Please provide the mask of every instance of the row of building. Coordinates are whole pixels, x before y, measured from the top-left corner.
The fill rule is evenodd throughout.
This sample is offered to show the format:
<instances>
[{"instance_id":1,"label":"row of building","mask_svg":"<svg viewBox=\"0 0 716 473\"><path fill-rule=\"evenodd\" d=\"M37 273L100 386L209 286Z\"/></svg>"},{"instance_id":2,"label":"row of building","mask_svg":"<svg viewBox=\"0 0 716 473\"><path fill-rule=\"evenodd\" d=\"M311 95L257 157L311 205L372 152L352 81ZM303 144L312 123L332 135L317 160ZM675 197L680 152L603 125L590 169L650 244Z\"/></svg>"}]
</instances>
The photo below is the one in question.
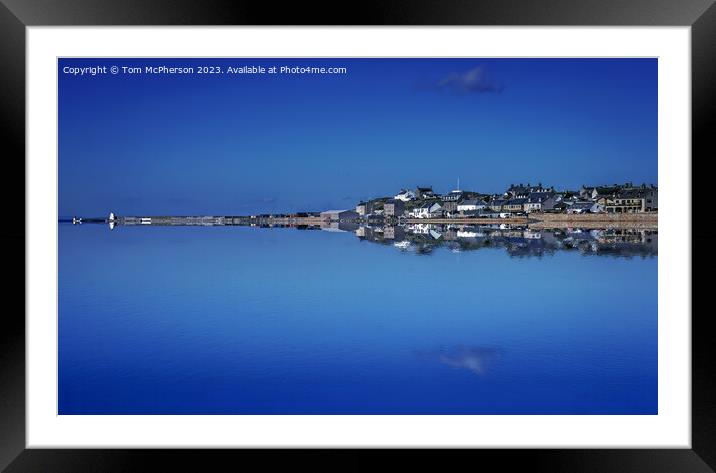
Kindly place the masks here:
<instances>
[{"instance_id":1,"label":"row of building","mask_svg":"<svg viewBox=\"0 0 716 473\"><path fill-rule=\"evenodd\" d=\"M342 218L374 216L424 218L482 217L500 218L536 212L577 213L638 213L658 211L658 188L654 185L625 183L608 186L583 186L577 191L556 191L552 186L511 184L503 194L484 194L472 191L455 190L442 195L435 193L431 187L417 187L415 191L403 189L393 197L384 197L358 203L354 211L328 211L333 215Z\"/></svg>"}]
</instances>

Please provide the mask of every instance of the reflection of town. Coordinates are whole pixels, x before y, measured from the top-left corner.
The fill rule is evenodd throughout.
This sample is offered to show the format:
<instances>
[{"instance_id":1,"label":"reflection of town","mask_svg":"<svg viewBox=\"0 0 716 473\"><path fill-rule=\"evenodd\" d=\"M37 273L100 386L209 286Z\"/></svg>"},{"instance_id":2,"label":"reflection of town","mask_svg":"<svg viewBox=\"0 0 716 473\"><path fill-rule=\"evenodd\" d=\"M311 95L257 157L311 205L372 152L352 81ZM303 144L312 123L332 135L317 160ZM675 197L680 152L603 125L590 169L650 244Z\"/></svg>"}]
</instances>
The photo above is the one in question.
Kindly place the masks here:
<instances>
[{"instance_id":1,"label":"reflection of town","mask_svg":"<svg viewBox=\"0 0 716 473\"><path fill-rule=\"evenodd\" d=\"M622 257L630 257L635 256L648 257L656 256L658 252L658 231L651 229L628 229L622 228L600 229L582 229L572 228L550 229L531 229L525 226L493 225L455 225L409 224L398 226L360 225L352 223L324 223L320 228L325 231L352 232L361 240L385 245L391 245L400 251L413 252L417 254L428 254L441 247L456 252L477 250L485 248L503 248L512 257L525 257L549 255L557 251L575 251L583 254Z\"/></svg>"},{"instance_id":2,"label":"reflection of town","mask_svg":"<svg viewBox=\"0 0 716 473\"><path fill-rule=\"evenodd\" d=\"M557 251L576 251L586 255L603 255L619 257L650 257L658 255L658 229L650 226L614 226L606 228L560 226L551 228L542 224L487 223L477 224L451 223L397 223L383 219L369 220L335 220L315 218L230 217L117 217L111 213L108 219L72 219L73 224L93 223L100 224L108 223L111 230L117 225L130 227L221 226L242 226L264 228L291 228L299 230L317 230L342 233L354 233L360 240L392 246L401 251L419 254L430 254L434 249L443 248L457 252L491 248L504 249L512 257L524 257L549 255Z\"/></svg>"}]
</instances>

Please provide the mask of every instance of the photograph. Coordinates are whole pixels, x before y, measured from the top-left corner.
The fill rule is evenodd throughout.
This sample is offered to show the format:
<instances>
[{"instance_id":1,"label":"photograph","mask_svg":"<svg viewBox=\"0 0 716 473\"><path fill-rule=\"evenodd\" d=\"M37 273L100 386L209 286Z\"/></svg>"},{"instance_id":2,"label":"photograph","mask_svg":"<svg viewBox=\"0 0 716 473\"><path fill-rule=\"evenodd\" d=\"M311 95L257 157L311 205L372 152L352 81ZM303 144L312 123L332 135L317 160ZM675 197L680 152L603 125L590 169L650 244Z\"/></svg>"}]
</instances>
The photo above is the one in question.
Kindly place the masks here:
<instances>
[{"instance_id":1,"label":"photograph","mask_svg":"<svg viewBox=\"0 0 716 473\"><path fill-rule=\"evenodd\" d=\"M658 258L659 58L655 57L58 57L57 62L57 361L57 415L659 415L659 305Z\"/></svg>"}]
</instances>

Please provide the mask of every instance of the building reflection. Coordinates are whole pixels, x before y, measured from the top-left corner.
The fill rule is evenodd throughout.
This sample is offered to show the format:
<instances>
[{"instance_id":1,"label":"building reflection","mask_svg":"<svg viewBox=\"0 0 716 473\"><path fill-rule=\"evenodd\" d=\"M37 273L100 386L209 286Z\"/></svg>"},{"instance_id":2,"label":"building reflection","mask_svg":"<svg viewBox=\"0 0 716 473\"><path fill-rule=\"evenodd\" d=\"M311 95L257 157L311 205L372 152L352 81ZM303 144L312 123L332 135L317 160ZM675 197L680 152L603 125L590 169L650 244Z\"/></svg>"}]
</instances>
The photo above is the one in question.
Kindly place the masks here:
<instances>
[{"instance_id":1,"label":"building reflection","mask_svg":"<svg viewBox=\"0 0 716 473\"><path fill-rule=\"evenodd\" d=\"M627 229L623 228L593 229L564 228L560 229L538 229L501 225L453 225L407 224L403 226L359 226L352 231L359 239L378 244L391 245L400 251L427 254L438 248L445 248L455 252L474 251L487 248L505 250L511 257L539 257L552 254L558 251L573 251L588 255L602 255L618 257L653 257L658 255L658 231L653 229ZM351 231L347 227L342 231Z\"/></svg>"},{"instance_id":2,"label":"building reflection","mask_svg":"<svg viewBox=\"0 0 716 473\"><path fill-rule=\"evenodd\" d=\"M180 221L174 222L172 217L152 217L148 223L153 226L183 226L187 225L218 226L232 225L265 228L291 228L299 230L319 230L328 232L351 233L362 241L394 247L398 251L420 255L430 255L434 250L442 248L455 252L475 251L482 249L503 249L513 258L540 257L553 254L558 251L571 251L583 254L629 258L634 257L655 257L658 253L658 230L654 228L557 228L542 228L526 225L522 226L503 224L483 224L479 225L410 223L395 225L357 223L350 220L325 220L318 224L282 223L269 223L260 219L255 223L243 220L227 223L226 217L206 217L202 218L176 217ZM125 217L121 225L143 225L133 217ZM105 223L101 220L96 223Z\"/></svg>"}]
</instances>

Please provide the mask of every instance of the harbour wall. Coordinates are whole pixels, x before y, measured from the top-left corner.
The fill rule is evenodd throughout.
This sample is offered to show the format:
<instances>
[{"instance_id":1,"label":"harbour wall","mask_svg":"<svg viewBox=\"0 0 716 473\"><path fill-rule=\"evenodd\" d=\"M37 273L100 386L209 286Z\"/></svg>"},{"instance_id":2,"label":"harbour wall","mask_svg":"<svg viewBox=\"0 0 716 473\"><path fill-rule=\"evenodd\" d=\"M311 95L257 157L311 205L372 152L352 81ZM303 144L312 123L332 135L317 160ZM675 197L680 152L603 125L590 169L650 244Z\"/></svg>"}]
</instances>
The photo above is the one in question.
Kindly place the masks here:
<instances>
[{"instance_id":1,"label":"harbour wall","mask_svg":"<svg viewBox=\"0 0 716 473\"><path fill-rule=\"evenodd\" d=\"M658 213L610 214L566 214L532 213L528 217L490 218L429 218L419 219L415 218L401 219L389 218L382 221L367 221L363 219L346 220L347 223L363 224L367 223L393 225L401 223L414 224L459 225L490 225L499 224L527 226L538 228L562 228L569 227L592 228L633 228L656 229L658 225ZM131 226L138 225L167 226L322 226L330 224L330 220L319 217L256 217L234 216L165 216L135 217L118 217L118 224Z\"/></svg>"},{"instance_id":2,"label":"harbour wall","mask_svg":"<svg viewBox=\"0 0 716 473\"><path fill-rule=\"evenodd\" d=\"M647 229L658 229L658 213L634 213L612 214L605 213L597 214L564 214L540 213L530 215L531 221L528 226L536 228L558 228L569 227L592 228L624 228Z\"/></svg>"},{"instance_id":3,"label":"harbour wall","mask_svg":"<svg viewBox=\"0 0 716 473\"><path fill-rule=\"evenodd\" d=\"M658 214L651 212L649 213L606 213L584 214L545 213L530 214L530 218L543 222L617 222L654 223L658 223Z\"/></svg>"},{"instance_id":4,"label":"harbour wall","mask_svg":"<svg viewBox=\"0 0 716 473\"><path fill-rule=\"evenodd\" d=\"M319 225L324 221L319 217L298 217L256 218L236 216L152 216L142 217L128 216L126 217L119 217L118 222L121 225L133 226L138 225L167 226L236 226L259 225Z\"/></svg>"}]
</instances>

